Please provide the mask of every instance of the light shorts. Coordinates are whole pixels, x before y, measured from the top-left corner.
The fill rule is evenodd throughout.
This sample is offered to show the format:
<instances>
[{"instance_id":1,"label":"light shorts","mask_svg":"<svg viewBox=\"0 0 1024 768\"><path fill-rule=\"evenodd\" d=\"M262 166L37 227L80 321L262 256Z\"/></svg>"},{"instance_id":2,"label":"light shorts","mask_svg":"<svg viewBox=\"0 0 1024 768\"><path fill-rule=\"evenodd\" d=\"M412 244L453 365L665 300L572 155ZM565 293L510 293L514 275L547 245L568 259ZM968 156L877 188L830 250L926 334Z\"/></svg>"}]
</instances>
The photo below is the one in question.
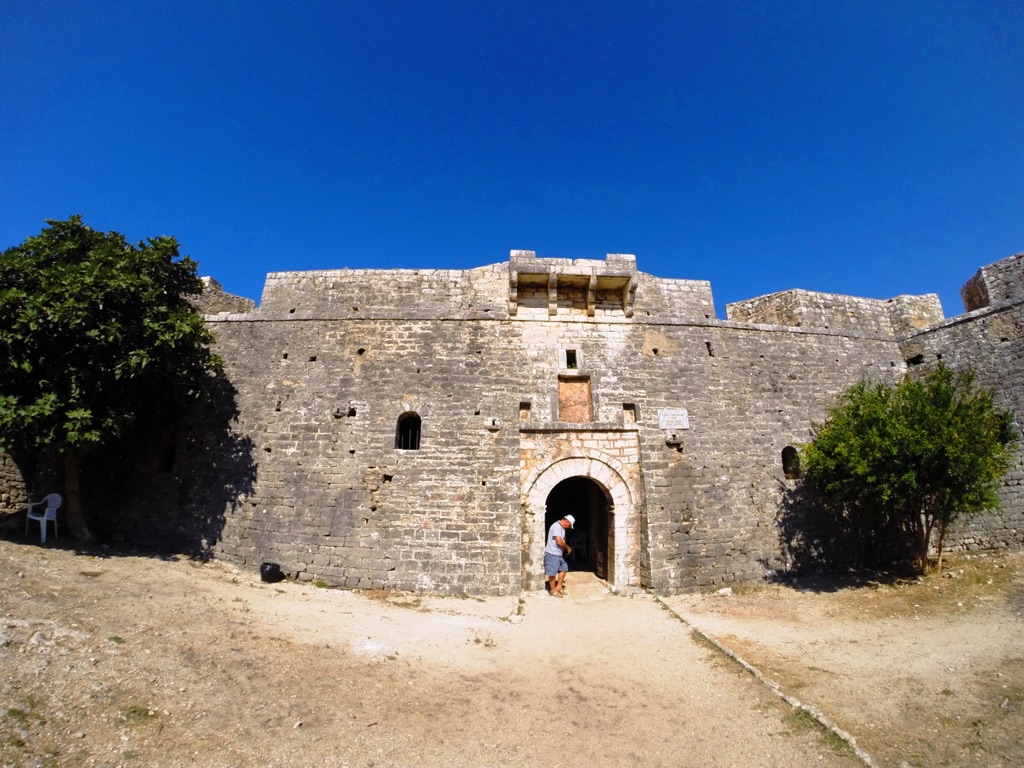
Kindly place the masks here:
<instances>
[{"instance_id":1,"label":"light shorts","mask_svg":"<svg viewBox=\"0 0 1024 768\"><path fill-rule=\"evenodd\" d=\"M568 572L568 566L565 558L561 555L555 555L545 552L544 557L545 573L548 577L557 575L560 572Z\"/></svg>"}]
</instances>

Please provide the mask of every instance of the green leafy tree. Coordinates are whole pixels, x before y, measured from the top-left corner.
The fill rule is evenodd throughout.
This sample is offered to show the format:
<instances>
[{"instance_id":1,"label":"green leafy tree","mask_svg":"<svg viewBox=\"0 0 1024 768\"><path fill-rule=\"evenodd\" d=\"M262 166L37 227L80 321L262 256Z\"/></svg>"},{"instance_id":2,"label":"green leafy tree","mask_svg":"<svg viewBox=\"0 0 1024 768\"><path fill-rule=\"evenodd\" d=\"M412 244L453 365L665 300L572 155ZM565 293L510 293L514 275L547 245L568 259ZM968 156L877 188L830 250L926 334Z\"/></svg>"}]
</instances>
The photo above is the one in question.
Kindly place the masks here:
<instances>
[{"instance_id":1,"label":"green leafy tree","mask_svg":"<svg viewBox=\"0 0 1024 768\"><path fill-rule=\"evenodd\" d=\"M179 256L179 245L172 237L156 237L132 246L120 233L96 231L74 216L65 221L47 220L47 229L2 253L0 271L0 448L23 456L63 458L69 524L75 537L91 538L81 507L78 464L84 454L103 451L144 425L167 424L189 402L207 393L221 362L210 350L212 336L187 298L203 291L193 260Z\"/></svg>"},{"instance_id":2,"label":"green leafy tree","mask_svg":"<svg viewBox=\"0 0 1024 768\"><path fill-rule=\"evenodd\" d=\"M994 405L992 392L976 388L972 372L955 373L943 364L920 379L906 375L895 387L859 383L844 392L824 423L816 426L813 441L804 447L802 461L805 480L852 529L864 531L897 530L905 539L913 562L922 573L926 570L933 532L937 532L938 563L941 568L943 542L949 525L959 518L998 508L1000 479L1012 463L1011 451L1017 434L1013 414Z\"/></svg>"}]
</instances>

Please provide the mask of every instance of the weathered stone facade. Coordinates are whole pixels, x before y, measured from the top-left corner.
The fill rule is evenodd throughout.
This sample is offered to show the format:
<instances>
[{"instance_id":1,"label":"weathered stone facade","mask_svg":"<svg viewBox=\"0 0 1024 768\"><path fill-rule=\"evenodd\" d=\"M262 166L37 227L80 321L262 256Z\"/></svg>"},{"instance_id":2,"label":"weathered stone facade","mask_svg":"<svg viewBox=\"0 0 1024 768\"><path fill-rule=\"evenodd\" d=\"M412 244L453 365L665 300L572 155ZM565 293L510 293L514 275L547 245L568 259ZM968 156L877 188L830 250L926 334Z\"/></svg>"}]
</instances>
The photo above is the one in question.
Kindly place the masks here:
<instances>
[{"instance_id":1,"label":"weathered stone facade","mask_svg":"<svg viewBox=\"0 0 1024 768\"><path fill-rule=\"evenodd\" d=\"M996 388L1000 403L1024 415L1024 303L1006 287L1023 284L1024 261L1018 256L983 269L972 281L973 312L945 321L936 296L904 297L883 301L792 291L729 305L726 320L716 319L708 282L657 278L638 271L634 257L615 253L602 260L539 259L530 251L513 251L508 262L469 270L341 270L271 273L258 309L247 310L210 286L204 307L226 365L236 412L229 431L198 428L168 461L138 475L154 503L123 517L115 527L130 539L196 546L197 535L220 558L253 567L272 559L293 575L345 586L503 594L541 586L544 534L552 515L574 513L582 562L618 586L675 591L763 579L788 565L778 519L797 480L785 478L782 450L804 442L841 390L862 379L893 382L910 368L936 363L975 368L983 385ZM1001 515L981 517L956 535L953 546L1018 547L1024 542L1024 470L1020 452L1004 487Z\"/></svg>"}]
</instances>

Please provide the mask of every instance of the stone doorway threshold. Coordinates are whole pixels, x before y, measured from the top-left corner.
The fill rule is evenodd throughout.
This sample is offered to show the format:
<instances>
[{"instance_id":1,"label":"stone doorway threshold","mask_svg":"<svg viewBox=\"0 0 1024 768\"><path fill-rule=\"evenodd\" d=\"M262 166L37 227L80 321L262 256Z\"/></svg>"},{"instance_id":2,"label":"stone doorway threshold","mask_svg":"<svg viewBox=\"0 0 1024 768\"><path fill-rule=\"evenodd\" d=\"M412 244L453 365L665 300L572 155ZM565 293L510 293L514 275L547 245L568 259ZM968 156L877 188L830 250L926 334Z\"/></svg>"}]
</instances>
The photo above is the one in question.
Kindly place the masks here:
<instances>
[{"instance_id":1,"label":"stone doorway threshold","mask_svg":"<svg viewBox=\"0 0 1024 768\"><path fill-rule=\"evenodd\" d=\"M571 571L566 575L565 586L566 599L579 603L599 601L611 597L612 593L608 583L598 578L593 571Z\"/></svg>"}]
</instances>

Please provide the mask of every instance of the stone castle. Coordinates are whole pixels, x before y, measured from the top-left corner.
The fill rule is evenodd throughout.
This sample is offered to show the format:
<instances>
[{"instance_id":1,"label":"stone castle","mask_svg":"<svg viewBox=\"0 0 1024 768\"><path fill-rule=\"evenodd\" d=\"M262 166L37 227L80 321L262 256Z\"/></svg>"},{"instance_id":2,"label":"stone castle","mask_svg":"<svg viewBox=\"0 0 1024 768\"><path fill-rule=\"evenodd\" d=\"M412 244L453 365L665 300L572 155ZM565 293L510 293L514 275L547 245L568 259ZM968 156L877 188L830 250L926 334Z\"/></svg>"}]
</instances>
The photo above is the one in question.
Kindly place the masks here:
<instances>
[{"instance_id":1,"label":"stone castle","mask_svg":"<svg viewBox=\"0 0 1024 768\"><path fill-rule=\"evenodd\" d=\"M799 479L798 451L841 391L860 380L894 382L910 369L926 370L941 361L955 369L970 367L1002 406L1024 415L1024 253L982 268L962 289L966 313L946 320L935 294L874 300L793 290L728 305L726 320L716 318L709 282L655 277L639 271L633 255L609 254L602 260L539 259L533 251L512 251L508 262L466 270L332 270L268 274L260 305L225 294L210 280L202 304L234 393L231 427L167 439L160 456L138 474L154 501L121 517L115 528L131 540L200 545L220 558L253 568L272 560L291 576L351 587L503 594L542 587L545 527L568 512L576 516L574 567L592 570L612 585L672 592L763 580L792 566L793 528L782 521L787 514L813 514L787 507ZM954 531L953 547L1020 547L1024 541L1024 450L1020 449L1003 485L1001 513L980 516Z\"/></svg>"}]
</instances>

